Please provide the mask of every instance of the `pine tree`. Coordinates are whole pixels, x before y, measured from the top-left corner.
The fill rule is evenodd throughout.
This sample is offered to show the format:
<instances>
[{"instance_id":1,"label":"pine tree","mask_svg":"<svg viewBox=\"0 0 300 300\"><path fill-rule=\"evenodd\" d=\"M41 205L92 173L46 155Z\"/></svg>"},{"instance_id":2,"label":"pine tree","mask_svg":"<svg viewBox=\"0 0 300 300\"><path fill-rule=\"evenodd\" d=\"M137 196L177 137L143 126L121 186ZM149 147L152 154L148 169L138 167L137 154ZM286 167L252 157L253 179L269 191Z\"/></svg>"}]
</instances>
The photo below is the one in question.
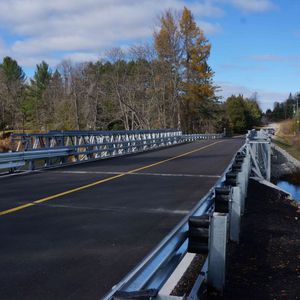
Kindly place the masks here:
<instances>
[{"instance_id":1,"label":"pine tree","mask_svg":"<svg viewBox=\"0 0 300 300\"><path fill-rule=\"evenodd\" d=\"M9 57L4 57L2 64L0 64L0 99L1 115L1 119L0 123L3 129L6 127L12 128L11 129L22 126L22 111L21 109L24 98L24 93L26 76L22 69L18 64L17 61Z\"/></svg>"},{"instance_id":2,"label":"pine tree","mask_svg":"<svg viewBox=\"0 0 300 300\"><path fill-rule=\"evenodd\" d=\"M30 85L28 89L26 104L26 109L28 113L28 118L32 126L40 130L42 129L45 130L46 120L46 116L48 113L46 94L46 90L49 84L52 77L52 73L49 66L46 62L42 61L41 63L36 66L36 70L33 77L30 81Z\"/></svg>"}]
</instances>

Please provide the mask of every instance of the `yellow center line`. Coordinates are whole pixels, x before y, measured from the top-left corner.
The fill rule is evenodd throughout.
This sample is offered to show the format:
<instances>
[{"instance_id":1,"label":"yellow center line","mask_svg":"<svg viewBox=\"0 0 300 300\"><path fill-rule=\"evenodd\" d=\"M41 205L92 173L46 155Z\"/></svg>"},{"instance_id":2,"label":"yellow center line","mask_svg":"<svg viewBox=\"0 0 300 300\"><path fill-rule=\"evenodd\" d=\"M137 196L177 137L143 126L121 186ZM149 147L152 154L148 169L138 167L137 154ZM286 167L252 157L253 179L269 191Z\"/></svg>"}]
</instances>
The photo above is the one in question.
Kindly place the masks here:
<instances>
[{"instance_id":1,"label":"yellow center line","mask_svg":"<svg viewBox=\"0 0 300 300\"><path fill-rule=\"evenodd\" d=\"M34 201L27 203L23 205L17 206L13 208L2 211L0 211L0 216L15 212L35 205L67 195L86 189L103 183L108 182L127 175L130 174L137 172L171 161L205 149L219 143L223 142L223 140L221 140L199 148L195 149L173 157L151 164L141 167L113 176L88 184L72 189L59 193Z\"/></svg>"}]
</instances>

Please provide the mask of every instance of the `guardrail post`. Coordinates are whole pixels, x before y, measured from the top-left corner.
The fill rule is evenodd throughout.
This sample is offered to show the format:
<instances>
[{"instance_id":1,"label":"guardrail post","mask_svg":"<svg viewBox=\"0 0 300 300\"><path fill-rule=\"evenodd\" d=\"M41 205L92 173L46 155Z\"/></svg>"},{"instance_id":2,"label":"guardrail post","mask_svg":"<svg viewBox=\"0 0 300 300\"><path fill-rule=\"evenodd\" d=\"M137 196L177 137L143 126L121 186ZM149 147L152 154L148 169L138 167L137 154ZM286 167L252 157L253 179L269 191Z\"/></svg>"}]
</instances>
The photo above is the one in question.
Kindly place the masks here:
<instances>
[{"instance_id":1,"label":"guardrail post","mask_svg":"<svg viewBox=\"0 0 300 300\"><path fill-rule=\"evenodd\" d=\"M240 227L241 211L242 199L241 194L240 187L236 186L238 187L232 187L232 193L231 195L232 199L230 217L230 240L238 243L239 241Z\"/></svg>"},{"instance_id":2,"label":"guardrail post","mask_svg":"<svg viewBox=\"0 0 300 300\"><path fill-rule=\"evenodd\" d=\"M35 164L33 160L30 160L28 163L28 168L31 172L32 171L35 169Z\"/></svg>"},{"instance_id":3,"label":"guardrail post","mask_svg":"<svg viewBox=\"0 0 300 300\"><path fill-rule=\"evenodd\" d=\"M245 210L245 206L246 190L246 176L244 172L243 171L237 174L237 185L239 188L240 197L241 213L243 215Z\"/></svg>"},{"instance_id":4,"label":"guardrail post","mask_svg":"<svg viewBox=\"0 0 300 300\"><path fill-rule=\"evenodd\" d=\"M267 175L266 177L268 178L266 178L269 182L271 179L271 141L268 141L270 142L266 145L267 151L267 169L266 171Z\"/></svg>"},{"instance_id":5,"label":"guardrail post","mask_svg":"<svg viewBox=\"0 0 300 300\"><path fill-rule=\"evenodd\" d=\"M218 292L222 294L225 283L226 255L227 235L227 226L228 218L227 214L221 213L214 213L210 223L209 247L208 260L208 286L209 290Z\"/></svg>"}]
</instances>

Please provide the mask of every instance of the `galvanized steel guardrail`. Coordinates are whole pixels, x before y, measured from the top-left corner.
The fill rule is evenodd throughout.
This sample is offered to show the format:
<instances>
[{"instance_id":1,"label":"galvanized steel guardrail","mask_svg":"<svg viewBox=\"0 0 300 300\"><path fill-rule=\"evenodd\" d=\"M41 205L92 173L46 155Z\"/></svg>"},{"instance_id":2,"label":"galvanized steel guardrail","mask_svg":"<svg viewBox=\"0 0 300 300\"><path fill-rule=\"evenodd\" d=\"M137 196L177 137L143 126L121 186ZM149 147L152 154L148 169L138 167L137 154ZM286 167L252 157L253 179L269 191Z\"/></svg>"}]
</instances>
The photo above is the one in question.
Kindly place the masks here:
<instances>
[{"instance_id":1,"label":"galvanized steel guardrail","mask_svg":"<svg viewBox=\"0 0 300 300\"><path fill-rule=\"evenodd\" d=\"M6 169L19 168L25 166L26 162L32 163L33 161L43 159L47 160L53 158L63 157L68 156L70 152L68 148L63 148L61 149L57 149L39 150L24 152L15 152L1 153L0 156L0 169Z\"/></svg>"},{"instance_id":2,"label":"galvanized steel guardrail","mask_svg":"<svg viewBox=\"0 0 300 300\"><path fill-rule=\"evenodd\" d=\"M189 250L189 219L192 217L200 217L205 215L209 215L210 222L209 235L209 243L205 246L208 250L208 256L199 272L200 273L187 299L199 299L198 292L201 286L205 281L213 287L214 291L223 289L225 282L226 246L228 240L239 242L240 226L240 220L245 210L245 201L247 193L248 181L251 175L256 176L255 162L259 157L251 155L251 142L261 140L264 144L269 138L262 132L249 131L246 137L246 142L235 155L223 174L217 182L182 221L161 242L143 261L122 280L117 284L102 298L103 300L118 299L132 299L146 294L150 300L150 298L154 299L158 295L160 300L167 296L166 299L172 299L167 295L160 295L159 291L179 264L182 259ZM222 197L218 200L217 194L225 191L228 196L226 200ZM268 166L263 163L262 168ZM268 174L267 170L264 174Z\"/></svg>"},{"instance_id":3,"label":"galvanized steel guardrail","mask_svg":"<svg viewBox=\"0 0 300 300\"><path fill-rule=\"evenodd\" d=\"M56 131L52 131L48 133L34 134L12 134L12 141L17 145L16 152L6 153L0 154L0 169L8 169L12 172L18 170L30 170L55 167L74 163L78 163L107 158L142 152L183 143L190 142L201 139L211 139L222 138L223 134L203 134L183 135L181 131L173 130L143 130L141 131L68 131L62 132Z\"/></svg>"},{"instance_id":4,"label":"galvanized steel guardrail","mask_svg":"<svg viewBox=\"0 0 300 300\"><path fill-rule=\"evenodd\" d=\"M185 134L181 137L187 141L205 140L206 139L219 139L224 137L224 133L220 133L222 134Z\"/></svg>"},{"instance_id":5,"label":"galvanized steel guardrail","mask_svg":"<svg viewBox=\"0 0 300 300\"><path fill-rule=\"evenodd\" d=\"M141 263L122 280L109 291L102 299L107 300L113 299L115 294L135 292L143 290L153 290L158 292L178 265L188 250L188 221L191 216L200 216L206 214L212 214L214 210L214 203L215 189L225 185L226 175L232 168L234 161L234 157L223 174L216 183L183 220L170 233L156 248L153 252L146 257ZM245 145L237 152L246 152L246 145Z\"/></svg>"}]
</instances>

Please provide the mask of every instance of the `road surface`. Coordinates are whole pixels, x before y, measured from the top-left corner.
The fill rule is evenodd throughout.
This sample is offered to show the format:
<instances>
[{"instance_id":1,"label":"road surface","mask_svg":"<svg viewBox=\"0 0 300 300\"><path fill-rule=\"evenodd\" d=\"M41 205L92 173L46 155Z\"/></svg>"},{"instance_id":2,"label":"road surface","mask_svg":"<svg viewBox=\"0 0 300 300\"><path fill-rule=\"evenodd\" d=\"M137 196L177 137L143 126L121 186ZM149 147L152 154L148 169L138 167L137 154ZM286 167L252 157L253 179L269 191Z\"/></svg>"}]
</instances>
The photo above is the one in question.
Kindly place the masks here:
<instances>
[{"instance_id":1,"label":"road surface","mask_svg":"<svg viewBox=\"0 0 300 300\"><path fill-rule=\"evenodd\" d=\"M0 234L1 238L0 257L0 299L31 299L100 299L113 285L117 283L149 253L193 207L218 179L236 152L245 141L241 138L219 140L203 141L186 144L146 153L111 159L0 179Z\"/></svg>"}]
</instances>

